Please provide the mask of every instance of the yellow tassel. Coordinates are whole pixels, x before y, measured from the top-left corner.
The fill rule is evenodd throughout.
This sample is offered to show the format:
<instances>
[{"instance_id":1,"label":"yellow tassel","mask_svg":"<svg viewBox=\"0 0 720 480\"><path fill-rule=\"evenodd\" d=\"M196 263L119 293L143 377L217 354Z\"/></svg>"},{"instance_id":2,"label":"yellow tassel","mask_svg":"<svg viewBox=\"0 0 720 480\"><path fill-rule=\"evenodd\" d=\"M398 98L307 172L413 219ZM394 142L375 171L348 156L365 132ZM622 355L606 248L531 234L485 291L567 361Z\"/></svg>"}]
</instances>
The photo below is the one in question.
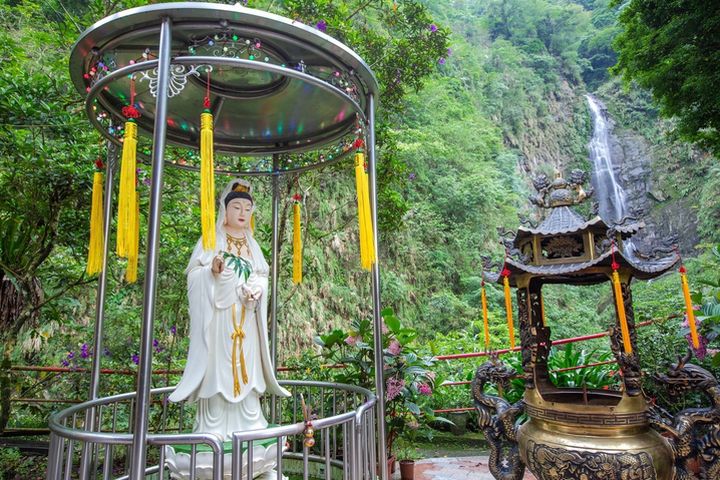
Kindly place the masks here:
<instances>
[{"instance_id":1,"label":"yellow tassel","mask_svg":"<svg viewBox=\"0 0 720 480\"><path fill-rule=\"evenodd\" d=\"M628 325L625 311L621 285L619 275L617 271L613 271L612 276L612 280L617 312L620 324L625 354L632 354L632 347Z\"/></svg>"},{"instance_id":2,"label":"yellow tassel","mask_svg":"<svg viewBox=\"0 0 720 480\"><path fill-rule=\"evenodd\" d=\"M686 306L686 312L691 334L691 340L694 348L699 350L700 344L696 324L692 301L690 295L688 280L685 272L681 271L681 280L683 293Z\"/></svg>"},{"instance_id":3,"label":"yellow tassel","mask_svg":"<svg viewBox=\"0 0 720 480\"><path fill-rule=\"evenodd\" d=\"M117 241L116 252L119 257L127 258L131 249L132 235L136 221L135 217L137 209L136 202L136 158L137 136L137 124L132 120L128 120L125 124L125 129L122 153L118 200Z\"/></svg>"},{"instance_id":4,"label":"yellow tassel","mask_svg":"<svg viewBox=\"0 0 720 480\"><path fill-rule=\"evenodd\" d=\"M364 208L366 213L365 216L365 231L366 249L369 265L367 269L369 270L376 260L372 219L370 204L369 185L369 178L367 172L363 169L363 186L364 192L363 196L365 204Z\"/></svg>"},{"instance_id":5,"label":"yellow tassel","mask_svg":"<svg viewBox=\"0 0 720 480\"><path fill-rule=\"evenodd\" d=\"M490 347L490 340L489 325L488 314L487 301L485 287L481 285L481 298L484 330L485 350L488 351Z\"/></svg>"},{"instance_id":6,"label":"yellow tassel","mask_svg":"<svg viewBox=\"0 0 720 480\"><path fill-rule=\"evenodd\" d=\"M515 348L514 326L513 322L513 318L511 294L508 276L504 276L503 282L504 288L505 304L507 320L509 336L510 346L511 349Z\"/></svg>"},{"instance_id":7,"label":"yellow tassel","mask_svg":"<svg viewBox=\"0 0 720 480\"><path fill-rule=\"evenodd\" d=\"M541 293L540 295L540 299L541 315L541 319L543 327L547 326L546 325L545 310L544 305L544 301Z\"/></svg>"},{"instance_id":8,"label":"yellow tassel","mask_svg":"<svg viewBox=\"0 0 720 480\"><path fill-rule=\"evenodd\" d=\"M359 244L360 249L361 267L366 270L370 270L370 264L368 258L366 234L366 230L365 226L366 222L365 216L369 213L365 210L364 191L363 187L364 175L364 157L362 153L358 152L355 157L355 169L356 189L358 209Z\"/></svg>"},{"instance_id":9,"label":"yellow tassel","mask_svg":"<svg viewBox=\"0 0 720 480\"><path fill-rule=\"evenodd\" d=\"M131 234L131 238L127 257L128 261L125 277L125 280L129 283L134 283L137 281L138 269L139 245L139 193L136 192L136 202L135 200L136 209L134 219L134 225Z\"/></svg>"},{"instance_id":10,"label":"yellow tassel","mask_svg":"<svg viewBox=\"0 0 720 480\"><path fill-rule=\"evenodd\" d=\"M376 260L371 209L370 209L369 186L368 175L365 169L364 153L357 152L355 158L356 189L357 193L360 246L361 265L363 269L367 270L371 269Z\"/></svg>"},{"instance_id":11,"label":"yellow tassel","mask_svg":"<svg viewBox=\"0 0 720 480\"><path fill-rule=\"evenodd\" d=\"M243 346L245 335L243 329L246 316L246 308L243 304L241 307L241 320L239 325L237 324L236 311L236 305L232 304L232 314L233 332L231 333L232 345L232 367L234 390L234 396L238 396L241 391L240 376L244 384L248 384L249 378L247 371ZM240 375L238 375L237 368L237 358L238 354L241 370Z\"/></svg>"},{"instance_id":12,"label":"yellow tassel","mask_svg":"<svg viewBox=\"0 0 720 480\"><path fill-rule=\"evenodd\" d=\"M302 253L301 224L301 216L300 203L296 201L293 206L293 283L298 284L302 282Z\"/></svg>"},{"instance_id":13,"label":"yellow tassel","mask_svg":"<svg viewBox=\"0 0 720 480\"><path fill-rule=\"evenodd\" d=\"M201 128L200 141L201 163L201 216L203 247L206 250L211 250L215 248L216 241L215 220L215 189L213 155L213 115L206 111L201 114Z\"/></svg>"},{"instance_id":14,"label":"yellow tassel","mask_svg":"<svg viewBox=\"0 0 720 480\"><path fill-rule=\"evenodd\" d=\"M254 234L255 228L255 218L254 214L255 213L251 214L250 225L251 232Z\"/></svg>"},{"instance_id":15,"label":"yellow tassel","mask_svg":"<svg viewBox=\"0 0 720 480\"><path fill-rule=\"evenodd\" d=\"M92 199L90 221L90 232L88 256L86 270L89 275L93 275L99 273L102 269L102 265L104 249L104 232L103 219L104 215L103 202L103 172L95 172L93 182Z\"/></svg>"}]
</instances>

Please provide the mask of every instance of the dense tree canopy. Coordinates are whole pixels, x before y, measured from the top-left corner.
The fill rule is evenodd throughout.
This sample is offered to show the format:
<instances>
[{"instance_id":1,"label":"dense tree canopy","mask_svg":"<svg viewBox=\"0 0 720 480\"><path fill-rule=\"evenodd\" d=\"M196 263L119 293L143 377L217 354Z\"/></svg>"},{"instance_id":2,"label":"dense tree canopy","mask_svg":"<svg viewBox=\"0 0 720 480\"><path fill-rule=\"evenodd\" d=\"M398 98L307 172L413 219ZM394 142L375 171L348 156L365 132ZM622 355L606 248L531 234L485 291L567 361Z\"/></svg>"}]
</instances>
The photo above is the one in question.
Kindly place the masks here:
<instances>
[{"instance_id":1,"label":"dense tree canopy","mask_svg":"<svg viewBox=\"0 0 720 480\"><path fill-rule=\"evenodd\" d=\"M677 131L687 139L698 142L713 150L716 154L720 153L720 99L718 92L720 81L720 2L699 0L631 0L622 10L618 20L624 29L614 42L620 56L614 72L621 73L627 81L634 80L641 86L651 90L663 113L678 118Z\"/></svg>"}]
</instances>

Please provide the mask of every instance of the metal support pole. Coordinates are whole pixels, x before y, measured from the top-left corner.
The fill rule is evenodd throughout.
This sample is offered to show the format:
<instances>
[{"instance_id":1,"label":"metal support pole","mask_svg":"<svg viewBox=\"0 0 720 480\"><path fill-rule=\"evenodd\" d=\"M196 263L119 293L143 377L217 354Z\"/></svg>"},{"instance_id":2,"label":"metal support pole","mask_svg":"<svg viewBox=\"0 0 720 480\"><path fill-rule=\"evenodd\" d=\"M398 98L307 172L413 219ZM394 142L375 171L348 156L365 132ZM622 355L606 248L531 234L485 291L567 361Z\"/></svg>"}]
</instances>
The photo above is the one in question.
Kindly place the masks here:
<instances>
[{"instance_id":1,"label":"metal support pole","mask_svg":"<svg viewBox=\"0 0 720 480\"><path fill-rule=\"evenodd\" d=\"M98 278L98 289L96 299L96 315L94 335L93 357L91 371L89 400L94 400L98 398L103 339L104 305L106 295L107 273L107 264L112 213L112 197L113 177L117 156L117 148L114 143L107 141L107 149L105 179L103 229L104 233L103 256L101 271ZM92 445L86 443L83 448L83 452L81 461L80 476L81 480L89 478L91 462ZM96 431L95 407L88 409L85 421L86 431Z\"/></svg>"},{"instance_id":2,"label":"metal support pole","mask_svg":"<svg viewBox=\"0 0 720 480\"><path fill-rule=\"evenodd\" d=\"M369 191L371 206L373 234L376 254L376 261L371 270L372 282L373 317L374 339L374 349L375 383L377 399L378 429L378 459L381 475L381 480L386 480L388 476L386 459L387 459L385 428L385 400L383 370L382 324L381 313L379 259L379 239L377 221L377 190L376 167L375 134L375 98L371 93L368 98L368 157Z\"/></svg>"},{"instance_id":3,"label":"metal support pole","mask_svg":"<svg viewBox=\"0 0 720 480\"><path fill-rule=\"evenodd\" d=\"M59 475L59 467L58 465L60 461L62 453L62 445L63 439L59 437L54 433L50 433L50 437L48 453L48 462L46 480L56 480Z\"/></svg>"},{"instance_id":4,"label":"metal support pole","mask_svg":"<svg viewBox=\"0 0 720 480\"><path fill-rule=\"evenodd\" d=\"M271 333L271 360L273 364L273 371L277 377L277 331L278 327L277 314L277 310L279 266L279 226L280 192L279 181L280 177L279 170L279 154L273 154L273 173L271 178L272 192L272 217L271 272L270 311ZM271 417L273 422L277 422L276 415L277 398L273 395L271 401Z\"/></svg>"},{"instance_id":5,"label":"metal support pole","mask_svg":"<svg viewBox=\"0 0 720 480\"><path fill-rule=\"evenodd\" d=\"M166 139L168 94L171 58L171 19L163 16L160 32L157 99L156 104L152 153L152 170L147 241L147 247L140 353L136 395L137 405L135 412L133 432L132 457L130 467L129 480L140 480L145 478L146 446L148 423L147 418L150 401L153 326L155 305L162 189L163 177L164 154Z\"/></svg>"}]
</instances>

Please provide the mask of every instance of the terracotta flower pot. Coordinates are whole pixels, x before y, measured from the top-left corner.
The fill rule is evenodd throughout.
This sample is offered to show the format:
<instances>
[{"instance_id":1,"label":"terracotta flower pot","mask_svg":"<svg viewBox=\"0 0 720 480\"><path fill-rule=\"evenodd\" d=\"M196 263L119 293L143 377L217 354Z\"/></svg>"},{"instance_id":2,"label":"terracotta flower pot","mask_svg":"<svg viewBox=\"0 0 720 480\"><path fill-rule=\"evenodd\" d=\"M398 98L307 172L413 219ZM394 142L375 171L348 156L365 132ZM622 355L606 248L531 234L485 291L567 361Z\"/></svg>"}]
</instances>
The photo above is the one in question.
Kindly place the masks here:
<instances>
[{"instance_id":1,"label":"terracotta flower pot","mask_svg":"<svg viewBox=\"0 0 720 480\"><path fill-rule=\"evenodd\" d=\"M414 480L415 466L415 460L400 460L400 474L402 480Z\"/></svg>"}]
</instances>

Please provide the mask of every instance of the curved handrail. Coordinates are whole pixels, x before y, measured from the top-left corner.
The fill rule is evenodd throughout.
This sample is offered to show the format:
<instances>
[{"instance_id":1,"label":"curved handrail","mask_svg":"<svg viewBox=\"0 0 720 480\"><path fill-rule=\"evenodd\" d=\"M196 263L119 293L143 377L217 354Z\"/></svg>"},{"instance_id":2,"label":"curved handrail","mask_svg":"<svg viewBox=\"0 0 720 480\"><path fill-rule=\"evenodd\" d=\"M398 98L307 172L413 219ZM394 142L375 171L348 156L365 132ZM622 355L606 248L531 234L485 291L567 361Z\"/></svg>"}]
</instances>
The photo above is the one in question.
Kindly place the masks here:
<instances>
[{"instance_id":1,"label":"curved handrail","mask_svg":"<svg viewBox=\"0 0 720 480\"><path fill-rule=\"evenodd\" d=\"M135 398L137 392L129 392L97 399L74 405L51 415L49 421L49 427L52 432L63 438L93 443L110 444L132 444L133 433L103 432L93 432L67 427L62 424L64 420L89 409ZM365 412L374 406L377 400L376 394L362 387L337 383L314 381L288 380L280 380L279 385L290 387L313 387L338 390L359 394L365 397L363 404L353 410L313 421L313 425L318 429L341 424L353 418L358 425ZM239 441L259 440L274 437L299 434L305 429L303 421L293 424L257 430L252 430L234 433L233 438ZM214 449L222 450L222 444L216 435L199 433L182 433L183 440L189 443L206 443ZM159 432L158 434L148 434L148 443L164 443L176 435ZM151 395L160 395L173 392L176 387L163 387L151 390Z\"/></svg>"}]
</instances>

